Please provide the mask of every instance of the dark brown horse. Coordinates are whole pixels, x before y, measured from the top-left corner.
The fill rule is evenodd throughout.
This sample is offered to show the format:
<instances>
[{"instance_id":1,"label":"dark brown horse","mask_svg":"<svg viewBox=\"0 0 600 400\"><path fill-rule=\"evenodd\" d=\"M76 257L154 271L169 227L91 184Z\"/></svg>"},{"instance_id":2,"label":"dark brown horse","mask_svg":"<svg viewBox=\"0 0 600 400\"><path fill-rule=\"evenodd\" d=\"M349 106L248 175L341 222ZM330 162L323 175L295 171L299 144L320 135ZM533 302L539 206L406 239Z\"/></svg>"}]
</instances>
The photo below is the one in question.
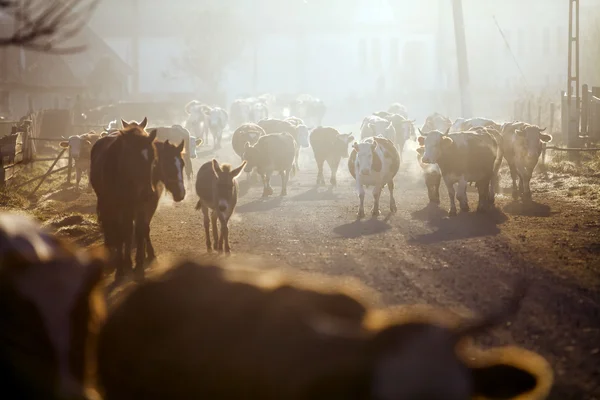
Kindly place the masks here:
<instances>
[{"instance_id":1,"label":"dark brown horse","mask_svg":"<svg viewBox=\"0 0 600 400\"><path fill-rule=\"evenodd\" d=\"M139 124L135 122L128 123L122 120L123 127L118 133L101 138L94 144L91 154L90 182L97 196L97 212L104 236L105 246L112 252L116 269L115 281L119 282L132 267L131 250L134 219L144 215L142 211L144 206L155 194L155 187L153 183L152 176L157 157L154 142L156 129L149 134L145 131L147 117ZM144 258L143 247L144 237L137 236L137 260ZM143 270L143 264L136 264L136 271Z\"/></svg>"},{"instance_id":2,"label":"dark brown horse","mask_svg":"<svg viewBox=\"0 0 600 400\"><path fill-rule=\"evenodd\" d=\"M143 243L146 247L144 253L144 248L137 248L136 257L136 265L143 265L146 252L149 263L155 259L155 252L150 239L150 223L157 209L160 197L164 192L165 188L172 195L175 202L181 202L185 197L186 193L183 175L185 164L182 156L182 152L184 148L185 140L182 140L178 147L166 141L154 141L157 150L158 162L153 172L152 179L153 184L156 190L146 203L142 210L143 215L136 219L135 233L136 237L136 243ZM136 270L136 276L143 279L144 273L144 269ZM145 241L141 240L137 235L143 235Z\"/></svg>"}]
</instances>

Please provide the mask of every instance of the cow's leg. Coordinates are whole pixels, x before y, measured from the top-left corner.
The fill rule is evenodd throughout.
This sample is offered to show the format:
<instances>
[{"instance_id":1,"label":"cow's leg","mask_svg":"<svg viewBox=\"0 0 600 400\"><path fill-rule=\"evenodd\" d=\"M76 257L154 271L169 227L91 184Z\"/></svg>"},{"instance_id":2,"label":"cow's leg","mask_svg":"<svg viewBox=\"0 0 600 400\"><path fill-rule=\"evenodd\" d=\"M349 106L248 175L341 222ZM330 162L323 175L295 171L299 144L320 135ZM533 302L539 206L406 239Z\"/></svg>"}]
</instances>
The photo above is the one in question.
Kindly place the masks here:
<instances>
[{"instance_id":1,"label":"cow's leg","mask_svg":"<svg viewBox=\"0 0 600 400\"><path fill-rule=\"evenodd\" d=\"M208 207L207 207L203 205L202 208L203 217L203 221L205 232L205 241L208 253L212 251L212 247L210 235L210 224L209 211Z\"/></svg>"},{"instance_id":2,"label":"cow's leg","mask_svg":"<svg viewBox=\"0 0 600 400\"><path fill-rule=\"evenodd\" d=\"M218 218L218 216L216 210L211 210L211 222L213 233L213 246L214 250L219 250L219 233L217 224Z\"/></svg>"},{"instance_id":3,"label":"cow's leg","mask_svg":"<svg viewBox=\"0 0 600 400\"><path fill-rule=\"evenodd\" d=\"M282 180L282 187L281 196L286 196L287 194L287 187L290 177L290 168L288 168L288 169L284 171L280 171L280 175Z\"/></svg>"},{"instance_id":4,"label":"cow's leg","mask_svg":"<svg viewBox=\"0 0 600 400\"><path fill-rule=\"evenodd\" d=\"M358 214L357 214L359 218L363 218L365 216L364 207L364 203L365 191L363 185L359 183L358 179L356 183L356 186L359 193L359 209Z\"/></svg>"},{"instance_id":5,"label":"cow's leg","mask_svg":"<svg viewBox=\"0 0 600 400\"><path fill-rule=\"evenodd\" d=\"M522 176L521 182L522 180L522 188L523 186L522 192L523 200L529 202L532 198L530 186L530 181L532 176L530 172L525 170L521 176Z\"/></svg>"},{"instance_id":6,"label":"cow's leg","mask_svg":"<svg viewBox=\"0 0 600 400\"><path fill-rule=\"evenodd\" d=\"M477 212L482 212L486 210L488 206L490 200L489 195L491 190L493 191L491 183L489 179L485 179L477 182L478 195L479 195L478 201Z\"/></svg>"},{"instance_id":7,"label":"cow's leg","mask_svg":"<svg viewBox=\"0 0 600 400\"><path fill-rule=\"evenodd\" d=\"M397 212L397 208L394 196L394 189L395 185L393 179L393 178L388 182L387 186L390 193L390 211L393 213Z\"/></svg>"},{"instance_id":8,"label":"cow's leg","mask_svg":"<svg viewBox=\"0 0 600 400\"><path fill-rule=\"evenodd\" d=\"M273 194L273 190L271 186L270 187L270 183L272 172L270 171L265 174L262 175L263 182L264 186L263 193L262 197L268 197L268 196Z\"/></svg>"},{"instance_id":9,"label":"cow's leg","mask_svg":"<svg viewBox=\"0 0 600 400\"><path fill-rule=\"evenodd\" d=\"M454 182L444 177L444 181L447 188L450 203L449 216L456 216L457 214L456 204L455 200L456 192L454 188Z\"/></svg>"},{"instance_id":10,"label":"cow's leg","mask_svg":"<svg viewBox=\"0 0 600 400\"><path fill-rule=\"evenodd\" d=\"M440 197L439 190L441 183L441 174L436 174L434 175L433 184L433 201L434 203L439 205L440 203Z\"/></svg>"},{"instance_id":11,"label":"cow's leg","mask_svg":"<svg viewBox=\"0 0 600 400\"><path fill-rule=\"evenodd\" d=\"M499 186L499 177L498 173L494 173L492 177L492 179L489 186L488 197L488 204L490 209L494 207L495 201L495 194L497 193L497 189Z\"/></svg>"},{"instance_id":12,"label":"cow's leg","mask_svg":"<svg viewBox=\"0 0 600 400\"><path fill-rule=\"evenodd\" d=\"M517 187L517 183L518 175L514 162L510 162L508 163L512 182L512 196L515 201L519 198L519 191Z\"/></svg>"},{"instance_id":13,"label":"cow's leg","mask_svg":"<svg viewBox=\"0 0 600 400\"><path fill-rule=\"evenodd\" d=\"M332 187L336 187L337 185L337 179L336 179L338 167L339 167L339 159L337 160L328 160L328 164L331 170L331 174L330 183Z\"/></svg>"},{"instance_id":14,"label":"cow's leg","mask_svg":"<svg viewBox=\"0 0 600 400\"><path fill-rule=\"evenodd\" d=\"M470 209L468 203L467 192L466 192L468 184L464 177L461 177L459 181L458 182L458 188L456 197L458 198L460 206L461 211L464 212L468 212Z\"/></svg>"},{"instance_id":15,"label":"cow's leg","mask_svg":"<svg viewBox=\"0 0 600 400\"><path fill-rule=\"evenodd\" d=\"M324 176L323 172L323 168L325 160L319 157L320 158L316 158L316 162L318 170L317 179L316 185L325 184Z\"/></svg>"},{"instance_id":16,"label":"cow's leg","mask_svg":"<svg viewBox=\"0 0 600 400\"><path fill-rule=\"evenodd\" d=\"M381 214L379 205L381 193L383 188L381 185L376 185L373 189L373 194L374 202L372 210L371 209L372 216L378 216Z\"/></svg>"}]
</instances>

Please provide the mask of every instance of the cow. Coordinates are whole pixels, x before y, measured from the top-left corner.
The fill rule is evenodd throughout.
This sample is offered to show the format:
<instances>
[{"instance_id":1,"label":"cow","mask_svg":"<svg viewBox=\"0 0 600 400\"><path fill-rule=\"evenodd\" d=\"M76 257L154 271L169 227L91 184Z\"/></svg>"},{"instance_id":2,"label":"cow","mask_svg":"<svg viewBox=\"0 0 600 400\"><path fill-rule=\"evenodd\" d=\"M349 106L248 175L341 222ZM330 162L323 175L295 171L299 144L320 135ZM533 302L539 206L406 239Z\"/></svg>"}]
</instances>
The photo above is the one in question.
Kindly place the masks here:
<instances>
[{"instance_id":1,"label":"cow","mask_svg":"<svg viewBox=\"0 0 600 400\"><path fill-rule=\"evenodd\" d=\"M103 271L106 266L105 254L99 249L87 251L79 249L47 232L37 221L25 215L13 213L0 213L0 333L0 382L7 399L48 399L52 400L98 398L92 379L96 362L96 342L99 329L105 318L106 308L103 292Z\"/></svg>"},{"instance_id":2,"label":"cow","mask_svg":"<svg viewBox=\"0 0 600 400\"><path fill-rule=\"evenodd\" d=\"M431 131L427 133L422 132L418 140L420 146L425 146L422 161L427 164L438 164L448 191L451 206L449 212L450 216L457 216L455 197L459 199L461 211L465 212L469 211L466 189L469 182L475 182L478 188L479 198L477 211L481 212L493 208L495 195L496 181L502 158L501 148L494 136L486 132L479 132L471 131L446 134L436 131ZM458 183L458 194L454 188L454 183Z\"/></svg>"},{"instance_id":3,"label":"cow","mask_svg":"<svg viewBox=\"0 0 600 400\"><path fill-rule=\"evenodd\" d=\"M300 147L309 147L309 138L308 140L309 132L307 126L303 124L297 124L299 119L286 120L272 119L266 119L258 122L258 125L262 127L267 134L278 133L287 133L291 135L297 143L296 152L294 158L294 168L291 174L295 174L299 169L299 153Z\"/></svg>"},{"instance_id":4,"label":"cow","mask_svg":"<svg viewBox=\"0 0 600 400\"><path fill-rule=\"evenodd\" d=\"M458 132L467 131L473 128L482 127L489 127L495 129L499 132L502 128L501 125L490 119L482 118L473 118L467 119L461 118L457 118L454 122L450 128L449 133L453 133Z\"/></svg>"},{"instance_id":5,"label":"cow","mask_svg":"<svg viewBox=\"0 0 600 400\"><path fill-rule=\"evenodd\" d=\"M232 136L232 146L235 153L243 160L243 156L245 149L245 144L248 143L251 145L257 144L256 143L260 137L266 134L263 128L256 124L252 123L245 123L238 127L234 132ZM248 180L250 180L250 174L248 171L247 176Z\"/></svg>"},{"instance_id":6,"label":"cow","mask_svg":"<svg viewBox=\"0 0 600 400\"><path fill-rule=\"evenodd\" d=\"M318 168L317 185L325 184L323 172L323 165L325 161L329 165L331 172L330 182L333 188L337 185L336 175L341 159L349 157L348 152L348 145L354 141L354 137L352 133L348 134L342 134L334 128L330 127L317 127L310 133L310 142Z\"/></svg>"},{"instance_id":7,"label":"cow","mask_svg":"<svg viewBox=\"0 0 600 400\"><path fill-rule=\"evenodd\" d=\"M394 178L399 169L400 163L400 156L392 141L382 137L372 137L364 140L359 143L354 142L352 151L349 158L348 163L349 172L355 180L360 202L359 206L358 217L361 218L365 216L364 209L365 186L367 187L374 186L373 190L374 204L372 210L372 216L380 216L379 201L383 189L387 184L390 194L390 211L394 214L397 210L393 192L394 188Z\"/></svg>"},{"instance_id":8,"label":"cow","mask_svg":"<svg viewBox=\"0 0 600 400\"><path fill-rule=\"evenodd\" d=\"M543 144L552 141L552 135L543 133L547 129L537 126L519 122L505 124L502 130L502 134L504 150L504 156L509 166L512 180L512 195L513 199L518 200L519 196L525 201L531 201L531 196L530 181L534 170L536 166L543 148ZM518 189L516 183L517 177L519 181Z\"/></svg>"},{"instance_id":9,"label":"cow","mask_svg":"<svg viewBox=\"0 0 600 400\"><path fill-rule=\"evenodd\" d=\"M136 239L136 243L143 243L144 247L136 249L136 264L143 265L145 262L150 263L156 258L155 251L150 238L150 223L157 209L160 198L165 190L170 193L175 202L181 202L186 197L186 191L183 177L183 173L185 166L185 162L182 154L186 140L182 140L179 145L170 144L168 139L164 141L155 140L154 144L157 152L157 164L152 173L152 183L156 190L143 206L143 213L144 217L136 221L135 231ZM136 279L143 280L145 276L144 269L139 269L136 275ZM145 240L137 237L138 235L143 236Z\"/></svg>"},{"instance_id":10,"label":"cow","mask_svg":"<svg viewBox=\"0 0 600 400\"><path fill-rule=\"evenodd\" d=\"M426 133L435 130L442 132L446 132L450 129L452 125L452 121L448 118L436 112L433 114L428 116L424 124L419 130Z\"/></svg>"},{"instance_id":11,"label":"cow","mask_svg":"<svg viewBox=\"0 0 600 400\"><path fill-rule=\"evenodd\" d=\"M278 171L282 180L282 185L281 196L287 195L287 186L297 151L297 144L293 137L288 133L276 133L274 134L269 134L260 137L255 145L245 144L245 149L242 158L247 161L245 168L245 172L251 172L253 168L256 168L259 175L261 175L264 185L262 197L264 198L274 193L270 183L271 176L273 172Z\"/></svg>"},{"instance_id":12,"label":"cow","mask_svg":"<svg viewBox=\"0 0 600 400\"><path fill-rule=\"evenodd\" d=\"M416 135L414 125L415 120L409 120L403 116L398 114L394 114L383 111L372 114L386 120L392 123L396 134L395 138L392 140L395 144L398 149L400 154L403 152L406 141L411 139L416 141Z\"/></svg>"},{"instance_id":13,"label":"cow","mask_svg":"<svg viewBox=\"0 0 600 400\"><path fill-rule=\"evenodd\" d=\"M210 107L195 100L191 100L184 108L188 116L183 126L190 132L190 134L197 138L201 138L204 143L206 143L208 139Z\"/></svg>"},{"instance_id":14,"label":"cow","mask_svg":"<svg viewBox=\"0 0 600 400\"><path fill-rule=\"evenodd\" d=\"M265 119L269 118L269 111L266 104L261 101L256 101L251 107L250 116L250 120L255 123L263 119Z\"/></svg>"},{"instance_id":15,"label":"cow","mask_svg":"<svg viewBox=\"0 0 600 400\"><path fill-rule=\"evenodd\" d=\"M211 161L204 163L198 171L196 183L196 192L199 198L195 209L203 212L206 244L208 252L212 252L210 236L210 222L212 226L214 241L214 249L221 253L224 251L230 254L229 233L228 222L234 211L237 203L238 195L238 184L236 179L248 162L244 160L239 167L232 169L231 164L219 164L215 158ZM221 231L219 236L217 225L218 220L221 226ZM209 222L209 209L211 210Z\"/></svg>"},{"instance_id":16,"label":"cow","mask_svg":"<svg viewBox=\"0 0 600 400\"><path fill-rule=\"evenodd\" d=\"M392 122L380 117L372 115L364 118L361 125L361 140L364 140L370 137L376 136L380 136L384 137L393 142L395 142L396 138L396 131Z\"/></svg>"},{"instance_id":17,"label":"cow","mask_svg":"<svg viewBox=\"0 0 600 400\"><path fill-rule=\"evenodd\" d=\"M190 160L197 158L196 148L202 144L203 140L194 136L190 135L190 133L187 129L180 125L173 125L170 127L157 127L157 139L163 141L168 140L173 143L177 143L183 140L185 144L183 156L185 161L185 172L188 180L192 179L193 175L192 161Z\"/></svg>"},{"instance_id":18,"label":"cow","mask_svg":"<svg viewBox=\"0 0 600 400\"><path fill-rule=\"evenodd\" d=\"M407 110L405 106L399 103L394 103L389 107L388 111L389 113L403 116L406 119L408 119L408 115Z\"/></svg>"},{"instance_id":19,"label":"cow","mask_svg":"<svg viewBox=\"0 0 600 400\"><path fill-rule=\"evenodd\" d=\"M326 112L326 107L322 100L307 94L299 95L299 96L290 103L289 110L290 116L293 116L301 118L307 123L307 126L312 127L321 126L323 118Z\"/></svg>"},{"instance_id":20,"label":"cow","mask_svg":"<svg viewBox=\"0 0 600 400\"><path fill-rule=\"evenodd\" d=\"M218 149L221 148L221 141L224 130L228 123L228 113L223 109L219 107L214 107L210 110L209 119L209 126L213 139L214 149Z\"/></svg>"},{"instance_id":21,"label":"cow","mask_svg":"<svg viewBox=\"0 0 600 400\"><path fill-rule=\"evenodd\" d=\"M546 399L551 390L554 378L550 363L539 354L517 346L482 348L473 341L515 315L524 296L524 290L516 290L509 302L486 315L463 316L453 310L417 304L385 308L370 288L356 280L290 271L228 260L205 259L199 262L180 261L165 265L162 273L133 289L108 317L99 338L98 376L105 400L128 399L160 400L165 399L325 400L330 399L381 400L418 399L441 400L469 400L473 398L514 399Z\"/></svg>"},{"instance_id":22,"label":"cow","mask_svg":"<svg viewBox=\"0 0 600 400\"><path fill-rule=\"evenodd\" d=\"M158 132L154 129L149 133L145 131L148 121L145 117L141 123L121 121L123 128L116 134L101 138L93 145L91 155L90 182L97 197L97 213L104 239L105 246L112 252L114 265L116 269L115 282L118 283L123 280L132 267L131 252L133 223L143 227L143 222L137 223L144 216L143 205L156 195L152 177L157 156L154 141ZM143 247L141 235L136 235L137 252L135 260L144 260ZM135 272L137 277L143 275L144 264L136 264Z\"/></svg>"},{"instance_id":23,"label":"cow","mask_svg":"<svg viewBox=\"0 0 600 400\"><path fill-rule=\"evenodd\" d=\"M231 127L237 127L245 123L252 122L257 122L252 120L251 116L252 110L252 102L248 101L248 99L235 99L231 106L229 114L230 118L230 123Z\"/></svg>"},{"instance_id":24,"label":"cow","mask_svg":"<svg viewBox=\"0 0 600 400\"><path fill-rule=\"evenodd\" d=\"M430 203L439 205L440 201L439 186L440 188L442 174L440 169L437 164L426 164L422 162L422 158L425 150L423 146L421 146L416 149L417 153L417 159L418 163L423 171L426 186Z\"/></svg>"},{"instance_id":25,"label":"cow","mask_svg":"<svg viewBox=\"0 0 600 400\"><path fill-rule=\"evenodd\" d=\"M91 151L92 147L102 136L92 131L89 132L84 134L71 136L65 141L60 142L59 145L64 148L69 148L70 156L73 160L76 173L76 180L75 187L77 191L79 189L82 173L85 172L89 175ZM88 190L91 190L91 186L88 183Z\"/></svg>"}]
</instances>

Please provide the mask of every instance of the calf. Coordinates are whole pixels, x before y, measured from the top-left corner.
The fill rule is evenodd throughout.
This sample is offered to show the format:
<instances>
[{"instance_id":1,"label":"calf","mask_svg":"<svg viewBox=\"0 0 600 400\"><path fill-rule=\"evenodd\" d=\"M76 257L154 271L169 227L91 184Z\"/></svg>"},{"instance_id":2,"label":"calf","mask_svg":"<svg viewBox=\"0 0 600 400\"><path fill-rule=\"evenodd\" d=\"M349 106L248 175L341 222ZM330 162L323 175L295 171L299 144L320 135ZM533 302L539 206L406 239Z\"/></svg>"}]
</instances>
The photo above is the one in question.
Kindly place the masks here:
<instances>
[{"instance_id":1,"label":"calf","mask_svg":"<svg viewBox=\"0 0 600 400\"><path fill-rule=\"evenodd\" d=\"M549 363L538 354L516 346L481 349L472 339L503 323L518 310L521 293L517 293L509 304L492 313L476 318L461 317L446 310L418 305L384 308L370 289L359 282L319 275L286 272L273 268L235 264L233 260L217 262L208 259L201 264L186 262L166 266L164 274L133 289L109 317L100 334L98 373L105 400L126 399L160 400L167 399L326 400L330 399L379 400L469 400L473 398L515 399L546 399L552 387L553 373Z\"/></svg>"},{"instance_id":2,"label":"calf","mask_svg":"<svg viewBox=\"0 0 600 400\"><path fill-rule=\"evenodd\" d=\"M101 135L92 131L85 134L70 136L67 141L60 142L61 147L70 149L70 155L73 160L76 173L76 183L75 187L78 191L83 171L89 174L91 151L93 145L100 139ZM88 183L88 189L91 190L91 187Z\"/></svg>"},{"instance_id":3,"label":"calf","mask_svg":"<svg viewBox=\"0 0 600 400\"><path fill-rule=\"evenodd\" d=\"M331 173L330 183L334 188L337 184L336 176L341 158L348 158L348 145L354 141L352 134L341 134L335 128L329 127L317 127L310 133L310 142L318 168L317 185L325 184L323 173L323 165L325 161L330 166Z\"/></svg>"},{"instance_id":4,"label":"calf","mask_svg":"<svg viewBox=\"0 0 600 400\"><path fill-rule=\"evenodd\" d=\"M253 168L256 168L259 175L261 175L264 185L262 197L266 197L273 194L273 190L270 184L271 175L274 171L278 171L282 180L282 185L281 196L287 195L287 186L290 174L294 164L295 156L297 153L297 145L293 137L289 133L269 134L260 137L255 145L246 144L244 153L242 158L247 161L245 172L251 172Z\"/></svg>"},{"instance_id":5,"label":"calf","mask_svg":"<svg viewBox=\"0 0 600 400\"><path fill-rule=\"evenodd\" d=\"M424 153L425 148L421 146L417 148L417 160L424 173L424 177L430 203L440 205L440 200L439 189L441 182L441 177L442 177L440 169L437 164L426 164L422 162L422 158Z\"/></svg>"},{"instance_id":6,"label":"calf","mask_svg":"<svg viewBox=\"0 0 600 400\"><path fill-rule=\"evenodd\" d=\"M34 219L20 214L0 213L0 382L7 399L82 399L99 397L94 392L93 381L96 362L96 338L105 315L102 278L105 261L102 252L80 250L48 233Z\"/></svg>"},{"instance_id":7,"label":"calf","mask_svg":"<svg viewBox=\"0 0 600 400\"><path fill-rule=\"evenodd\" d=\"M228 116L227 112L223 109L219 107L215 107L210 110L209 119L209 125L210 131L213 137L214 149L218 149L221 148L221 143L223 132L228 122Z\"/></svg>"},{"instance_id":8,"label":"calf","mask_svg":"<svg viewBox=\"0 0 600 400\"><path fill-rule=\"evenodd\" d=\"M447 188L451 206L448 215L453 216L457 215L455 196L459 199L461 211L467 212L469 209L466 190L468 182L476 182L479 194L478 212L493 207L495 194L496 180L502 159L500 148L494 136L486 132L481 133L472 131L448 134L443 134L437 130L426 133L422 132L418 140L420 145L425 147L422 161L427 164L438 164ZM458 193L455 193L454 183L458 183Z\"/></svg>"},{"instance_id":9,"label":"calf","mask_svg":"<svg viewBox=\"0 0 600 400\"><path fill-rule=\"evenodd\" d=\"M396 140L396 132L394 126L392 122L380 117L376 116L368 116L363 119L361 126L361 140L364 140L370 137L379 136L384 137L393 142Z\"/></svg>"},{"instance_id":10,"label":"calf","mask_svg":"<svg viewBox=\"0 0 600 400\"><path fill-rule=\"evenodd\" d=\"M365 193L364 186L373 186L374 206L373 204L372 215L376 216L380 215L379 204L380 196L383 188L387 185L390 193L390 211L393 213L397 211L396 205L393 193L394 187L394 182L393 180L399 169L400 163L400 157L398 152L394 145L390 140L381 137L367 138L360 143L354 142L353 149L348 161L348 165L349 171L355 180L360 202L358 216L360 218L364 217L364 199Z\"/></svg>"},{"instance_id":11,"label":"calf","mask_svg":"<svg viewBox=\"0 0 600 400\"><path fill-rule=\"evenodd\" d=\"M267 134L280 133L287 133L291 135L297 143L296 152L294 158L294 169L291 173L295 174L299 169L299 163L298 163L300 147L308 147L309 143L308 139L309 133L308 129L305 124L299 123L300 119L291 117L293 118L290 120L268 119L259 121L258 124L264 129Z\"/></svg>"},{"instance_id":12,"label":"calf","mask_svg":"<svg viewBox=\"0 0 600 400\"><path fill-rule=\"evenodd\" d=\"M542 133L547 129L532 125L518 122L514 123L505 124L502 133L504 149L504 155L509 166L512 180L512 196L516 200L521 196L524 201L531 201L531 196L530 181L538 160L543 148L543 144L552 141L552 135ZM519 180L518 190L516 184L517 176Z\"/></svg>"},{"instance_id":13,"label":"calf","mask_svg":"<svg viewBox=\"0 0 600 400\"><path fill-rule=\"evenodd\" d=\"M209 223L212 222L212 226L214 239L214 249L223 252L230 253L228 221L233 213L237 203L238 193L238 185L236 178L241 172L247 162L245 161L238 167L232 170L230 164L222 164L221 166L215 158L211 161L204 163L198 171L196 183L196 192L199 198L196 206L196 210L202 210L204 218L204 223L207 251L211 252L211 244ZM221 225L221 233L219 236L217 225L217 219ZM210 221L209 220L209 209L211 210Z\"/></svg>"}]
</instances>

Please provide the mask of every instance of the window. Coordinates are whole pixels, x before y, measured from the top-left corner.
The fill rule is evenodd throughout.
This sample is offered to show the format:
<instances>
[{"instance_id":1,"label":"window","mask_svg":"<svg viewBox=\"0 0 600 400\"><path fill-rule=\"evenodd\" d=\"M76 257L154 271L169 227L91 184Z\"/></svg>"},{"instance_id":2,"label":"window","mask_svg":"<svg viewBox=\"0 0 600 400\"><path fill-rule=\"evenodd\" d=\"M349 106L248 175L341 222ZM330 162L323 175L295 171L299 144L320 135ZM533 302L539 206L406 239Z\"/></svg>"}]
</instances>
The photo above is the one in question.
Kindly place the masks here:
<instances>
[{"instance_id":1,"label":"window","mask_svg":"<svg viewBox=\"0 0 600 400\"><path fill-rule=\"evenodd\" d=\"M381 42L379 38L373 38L372 43L372 56L373 64L374 68L379 69L381 68Z\"/></svg>"},{"instance_id":2,"label":"window","mask_svg":"<svg viewBox=\"0 0 600 400\"><path fill-rule=\"evenodd\" d=\"M543 55L545 56L549 56L550 54L550 29L549 27L545 27L543 31Z\"/></svg>"},{"instance_id":3,"label":"window","mask_svg":"<svg viewBox=\"0 0 600 400\"><path fill-rule=\"evenodd\" d=\"M392 38L390 44L390 67L391 69L395 69L398 67L399 63L398 57L399 47L399 42L398 38Z\"/></svg>"},{"instance_id":4,"label":"window","mask_svg":"<svg viewBox=\"0 0 600 400\"><path fill-rule=\"evenodd\" d=\"M367 68L367 48L366 39L362 38L359 42L359 63L361 72L365 72Z\"/></svg>"}]
</instances>

